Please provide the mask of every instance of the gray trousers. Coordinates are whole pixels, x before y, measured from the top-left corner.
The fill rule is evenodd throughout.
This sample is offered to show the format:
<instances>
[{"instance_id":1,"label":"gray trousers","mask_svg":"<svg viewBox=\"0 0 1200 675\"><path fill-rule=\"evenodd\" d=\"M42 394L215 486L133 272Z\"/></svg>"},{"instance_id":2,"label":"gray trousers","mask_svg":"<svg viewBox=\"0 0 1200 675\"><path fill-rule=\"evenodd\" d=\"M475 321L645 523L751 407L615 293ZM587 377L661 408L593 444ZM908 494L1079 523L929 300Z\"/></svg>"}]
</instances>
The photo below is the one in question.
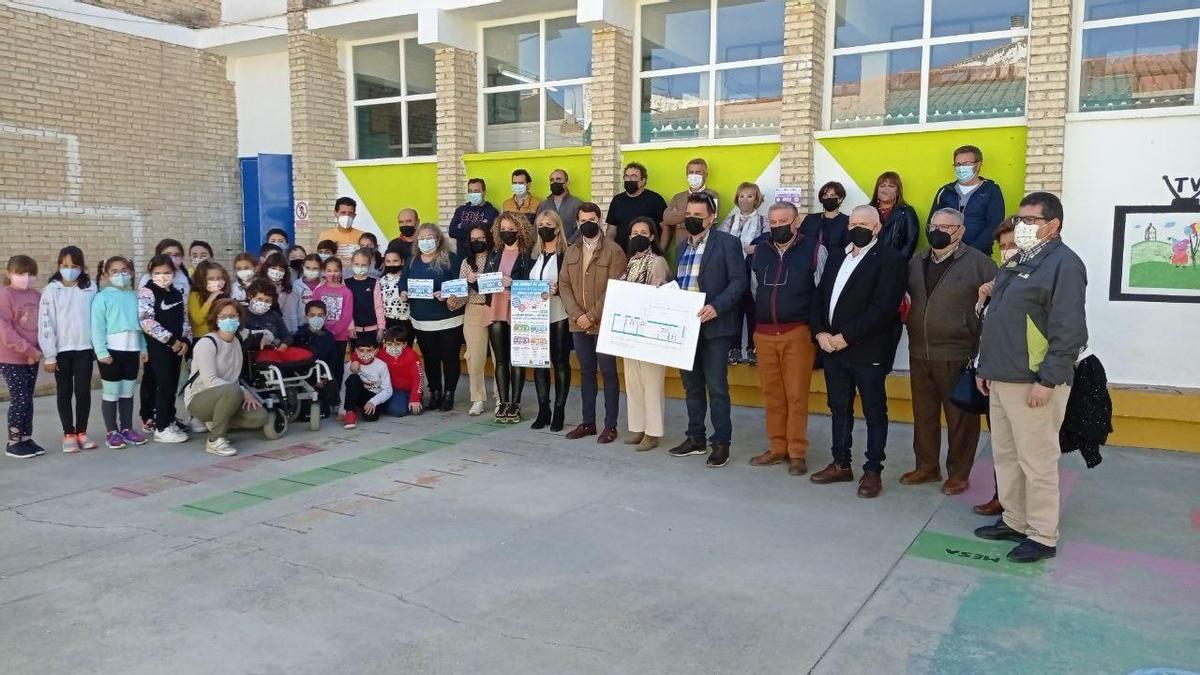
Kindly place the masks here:
<instances>
[{"instance_id":1,"label":"gray trousers","mask_svg":"<svg viewBox=\"0 0 1200 675\"><path fill-rule=\"evenodd\" d=\"M243 410L244 396L242 387L237 382L210 388L195 395L187 407L190 414L208 426L210 430L208 439L214 441L220 438L227 438L228 429L250 429L263 427L267 423L269 413L265 409Z\"/></svg>"}]
</instances>

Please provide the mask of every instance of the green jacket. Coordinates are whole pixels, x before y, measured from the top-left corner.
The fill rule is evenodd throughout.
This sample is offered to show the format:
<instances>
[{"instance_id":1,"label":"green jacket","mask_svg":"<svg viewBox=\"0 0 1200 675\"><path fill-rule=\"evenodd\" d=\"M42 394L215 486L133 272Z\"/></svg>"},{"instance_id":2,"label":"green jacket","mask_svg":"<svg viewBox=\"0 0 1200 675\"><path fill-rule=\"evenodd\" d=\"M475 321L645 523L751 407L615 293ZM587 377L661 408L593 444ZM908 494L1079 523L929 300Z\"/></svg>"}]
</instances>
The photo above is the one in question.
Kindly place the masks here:
<instances>
[{"instance_id":1,"label":"green jacket","mask_svg":"<svg viewBox=\"0 0 1200 675\"><path fill-rule=\"evenodd\" d=\"M984 379L1014 383L1040 383L1046 386L1070 385L1073 381L1075 362L1086 345L1088 337L1085 312L1086 270L1081 259L1057 237L1046 244L1034 258L1024 263L1010 261L998 270L993 293L983 322L978 375Z\"/></svg>"}]
</instances>

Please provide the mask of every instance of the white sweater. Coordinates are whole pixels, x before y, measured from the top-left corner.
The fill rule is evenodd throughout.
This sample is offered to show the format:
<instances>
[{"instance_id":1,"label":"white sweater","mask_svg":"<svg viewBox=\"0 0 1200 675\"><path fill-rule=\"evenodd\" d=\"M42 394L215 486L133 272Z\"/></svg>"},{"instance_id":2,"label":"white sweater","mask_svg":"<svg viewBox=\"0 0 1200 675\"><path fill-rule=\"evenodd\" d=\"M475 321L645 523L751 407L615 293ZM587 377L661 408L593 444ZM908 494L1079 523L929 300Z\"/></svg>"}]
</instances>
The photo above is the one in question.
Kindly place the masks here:
<instances>
[{"instance_id":1,"label":"white sweater","mask_svg":"<svg viewBox=\"0 0 1200 675\"><path fill-rule=\"evenodd\" d=\"M38 339L40 350L44 353L46 363L55 363L59 352L93 349L91 337L91 305L97 291L94 281L86 290L78 286L66 287L59 281L52 281L43 289L40 301L38 317L39 328Z\"/></svg>"},{"instance_id":2,"label":"white sweater","mask_svg":"<svg viewBox=\"0 0 1200 675\"><path fill-rule=\"evenodd\" d=\"M358 375L365 388L373 394L369 402L378 407L389 400L393 392L390 373L386 364L380 358L376 358L367 364L358 363L359 369ZM353 374L348 366L345 371L345 379Z\"/></svg>"},{"instance_id":3,"label":"white sweater","mask_svg":"<svg viewBox=\"0 0 1200 675\"><path fill-rule=\"evenodd\" d=\"M189 404L194 396L208 389L227 384L237 383L241 374L243 363L242 344L236 339L226 343L215 331L197 340L193 349L189 380L184 392L185 406Z\"/></svg>"}]
</instances>

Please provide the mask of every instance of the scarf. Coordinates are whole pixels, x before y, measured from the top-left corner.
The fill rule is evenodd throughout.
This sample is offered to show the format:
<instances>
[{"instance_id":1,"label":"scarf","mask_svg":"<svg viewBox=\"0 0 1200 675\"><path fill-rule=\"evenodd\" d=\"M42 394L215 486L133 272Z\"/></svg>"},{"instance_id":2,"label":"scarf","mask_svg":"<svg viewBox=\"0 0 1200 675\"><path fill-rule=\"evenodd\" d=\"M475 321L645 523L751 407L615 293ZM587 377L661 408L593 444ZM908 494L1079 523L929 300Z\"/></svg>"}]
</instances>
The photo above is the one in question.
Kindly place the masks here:
<instances>
[{"instance_id":1,"label":"scarf","mask_svg":"<svg viewBox=\"0 0 1200 675\"><path fill-rule=\"evenodd\" d=\"M629 259L625 271L620 279L629 282L645 284L649 282L650 274L659 256L648 250L641 253L636 254Z\"/></svg>"}]
</instances>

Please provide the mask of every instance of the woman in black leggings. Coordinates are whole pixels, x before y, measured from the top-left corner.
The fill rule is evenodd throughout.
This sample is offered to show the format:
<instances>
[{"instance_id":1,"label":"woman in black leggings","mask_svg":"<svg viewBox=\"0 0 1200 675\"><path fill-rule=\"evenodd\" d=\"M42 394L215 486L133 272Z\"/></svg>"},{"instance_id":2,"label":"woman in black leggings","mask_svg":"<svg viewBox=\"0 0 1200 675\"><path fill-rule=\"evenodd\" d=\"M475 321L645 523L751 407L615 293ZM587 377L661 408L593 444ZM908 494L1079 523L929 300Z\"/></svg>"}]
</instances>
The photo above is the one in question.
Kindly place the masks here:
<instances>
[{"instance_id":1,"label":"woman in black leggings","mask_svg":"<svg viewBox=\"0 0 1200 675\"><path fill-rule=\"evenodd\" d=\"M434 298L411 298L406 289L402 294L402 300L409 303L411 322L416 334L416 340L422 356L430 394L429 409L447 412L453 409L455 392L461 372L460 351L463 340L463 311L450 309L441 294L441 283L457 278L457 270L453 264L449 241L437 224L426 223L418 227L416 234L419 255L415 255L405 267L402 288L408 289L410 280L432 280Z\"/></svg>"},{"instance_id":2,"label":"woman in black leggings","mask_svg":"<svg viewBox=\"0 0 1200 675\"><path fill-rule=\"evenodd\" d=\"M514 279L528 279L531 266L529 252L532 246L531 226L523 214L512 212L507 212L498 217L494 232L496 249L489 258L485 267L485 273L501 273L505 291L485 296L489 314L489 339L495 362L495 386L499 403L494 417L498 422L515 423L520 421L520 403L526 376L525 367L513 367L511 360L510 293L508 289Z\"/></svg>"},{"instance_id":3,"label":"woman in black leggings","mask_svg":"<svg viewBox=\"0 0 1200 675\"><path fill-rule=\"evenodd\" d=\"M547 281L550 285L550 359L553 367L554 395L553 415L550 406L551 369L539 368L533 372L539 407L538 414L530 428L541 429L549 425L551 431L557 432L563 430L566 400L569 392L571 373L569 358L572 341L568 318L558 293L558 277L561 270L567 245L565 240L561 218L555 210L545 210L536 215L538 242L529 278Z\"/></svg>"}]
</instances>

